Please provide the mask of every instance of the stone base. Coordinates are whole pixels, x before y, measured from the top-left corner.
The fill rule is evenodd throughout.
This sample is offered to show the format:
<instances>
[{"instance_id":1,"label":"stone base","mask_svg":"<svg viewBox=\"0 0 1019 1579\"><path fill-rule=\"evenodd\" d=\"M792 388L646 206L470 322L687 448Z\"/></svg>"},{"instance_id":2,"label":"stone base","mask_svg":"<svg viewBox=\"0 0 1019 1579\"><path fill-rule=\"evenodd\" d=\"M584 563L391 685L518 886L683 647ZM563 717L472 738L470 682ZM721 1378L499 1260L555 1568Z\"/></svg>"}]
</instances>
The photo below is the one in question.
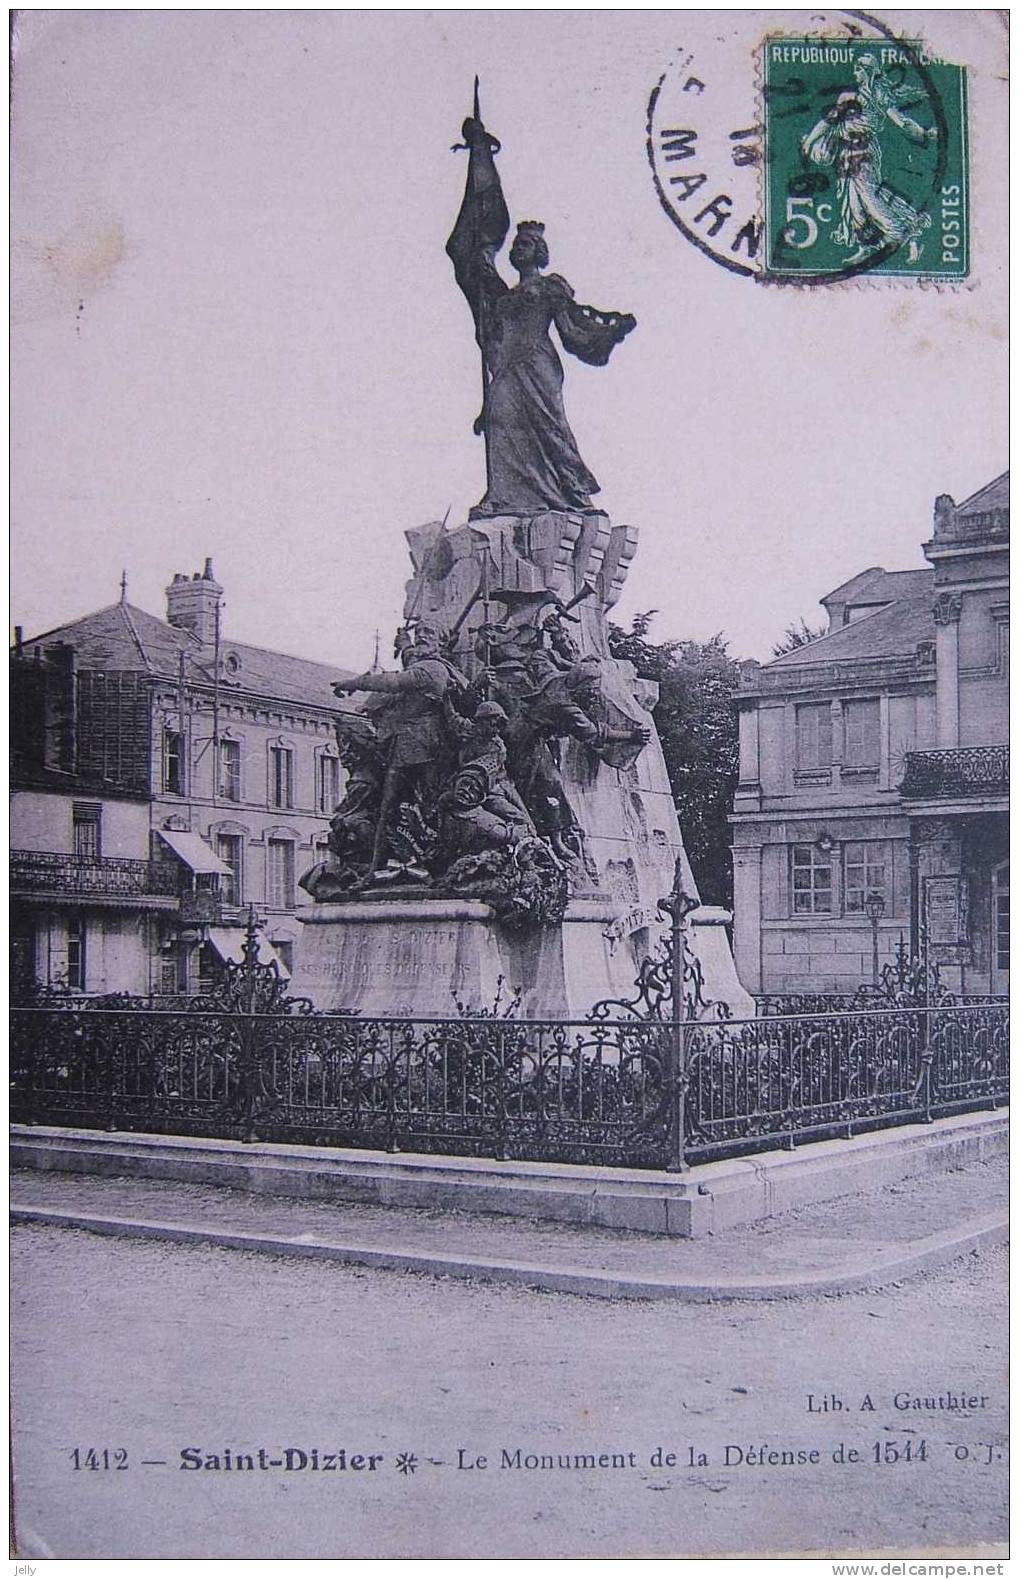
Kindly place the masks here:
<instances>
[{"instance_id":1,"label":"stone base","mask_svg":"<svg viewBox=\"0 0 1019 1579\"><path fill-rule=\"evenodd\" d=\"M635 951L646 935L619 936L612 930L618 907L607 901L573 900L561 927L517 933L497 925L490 907L481 901L448 899L388 900L316 904L297 911L304 929L296 955L292 992L309 998L319 1010L375 1016L455 1017L458 1001L473 1013L504 1007L518 989L522 997L518 1014L523 1018L584 1019L599 1000L631 998L640 961ZM692 917L690 939L704 971L706 999L726 1002L734 1016L753 1015L753 1004L737 983L723 923L726 913L704 907Z\"/></svg>"},{"instance_id":2,"label":"stone base","mask_svg":"<svg viewBox=\"0 0 1019 1579\"><path fill-rule=\"evenodd\" d=\"M633 976L628 949L612 948L604 936L613 908L600 903L572 902L562 927L515 933L496 925L490 906L478 900L414 900L320 904L297 911L304 926L291 990L308 998L321 1010L376 1016L455 1017L458 1001L473 1013L505 1006L516 990L521 992L520 1016L530 1018L583 1019L598 999L632 992Z\"/></svg>"},{"instance_id":3,"label":"stone base","mask_svg":"<svg viewBox=\"0 0 1019 1579\"><path fill-rule=\"evenodd\" d=\"M657 1235L698 1238L824 1200L880 1189L906 1178L952 1170L1008 1152L1008 1112L963 1115L841 1139L810 1143L796 1149L700 1165L683 1174L568 1164L373 1152L330 1148L16 1125L11 1126L11 1166L49 1171L185 1181L269 1195L439 1211L489 1213Z\"/></svg>"}]
</instances>

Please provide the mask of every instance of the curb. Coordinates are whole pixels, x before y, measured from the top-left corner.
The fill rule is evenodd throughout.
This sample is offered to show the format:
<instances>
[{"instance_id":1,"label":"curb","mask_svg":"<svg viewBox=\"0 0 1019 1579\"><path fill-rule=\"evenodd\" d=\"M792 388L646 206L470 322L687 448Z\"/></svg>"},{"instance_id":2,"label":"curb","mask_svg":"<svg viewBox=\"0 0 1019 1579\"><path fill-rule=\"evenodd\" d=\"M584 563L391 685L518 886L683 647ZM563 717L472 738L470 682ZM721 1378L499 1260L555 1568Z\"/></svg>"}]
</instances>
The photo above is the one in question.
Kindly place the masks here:
<instances>
[{"instance_id":1,"label":"curb","mask_svg":"<svg viewBox=\"0 0 1019 1579\"><path fill-rule=\"evenodd\" d=\"M44 1207L12 1206L11 1219L14 1223L68 1227L114 1237L139 1238L334 1261L341 1264L419 1273L608 1299L675 1300L693 1303L715 1301L764 1301L808 1295L836 1295L873 1287L946 1264L974 1250L1008 1242L1008 1214L987 1214L960 1226L899 1245L889 1245L851 1260L842 1266L771 1278L699 1280L669 1276L616 1274L575 1267L551 1267L496 1258L436 1255L397 1247L386 1249L350 1243L328 1242L312 1235L286 1236L203 1227L179 1223L104 1216Z\"/></svg>"},{"instance_id":2,"label":"curb","mask_svg":"<svg viewBox=\"0 0 1019 1579\"><path fill-rule=\"evenodd\" d=\"M873 1190L905 1178L957 1168L1007 1149L1008 1110L995 1110L873 1131L851 1138L830 1138L786 1149L697 1164L682 1174L590 1164L531 1162L410 1153L391 1154L342 1148L38 1126L12 1126L11 1165L46 1171L159 1179L240 1189L257 1196L346 1201L390 1207L455 1209L527 1219L568 1223L575 1227L622 1229L673 1239L702 1239L730 1227L763 1221L804 1205Z\"/></svg>"}]
</instances>

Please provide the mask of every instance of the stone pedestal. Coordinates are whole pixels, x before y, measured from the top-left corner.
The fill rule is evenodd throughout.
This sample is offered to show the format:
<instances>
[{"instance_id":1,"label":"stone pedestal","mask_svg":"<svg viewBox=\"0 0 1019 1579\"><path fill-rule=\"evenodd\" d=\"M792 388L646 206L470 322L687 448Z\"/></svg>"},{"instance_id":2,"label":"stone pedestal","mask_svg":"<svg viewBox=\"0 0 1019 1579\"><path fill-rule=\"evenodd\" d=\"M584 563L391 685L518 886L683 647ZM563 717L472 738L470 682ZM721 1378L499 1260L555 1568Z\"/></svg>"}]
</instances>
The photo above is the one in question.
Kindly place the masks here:
<instances>
[{"instance_id":1,"label":"stone pedestal","mask_svg":"<svg viewBox=\"0 0 1019 1579\"><path fill-rule=\"evenodd\" d=\"M607 998L630 999L643 953L649 930L620 934L615 905L605 901L572 901L561 928L512 933L496 924L490 906L476 900L406 900L311 905L297 911L304 928L295 963L292 992L309 998L321 1010L370 1016L455 1017L458 1001L470 1012L490 1011L520 992L520 1018L585 1019L597 1002ZM690 917L689 939L704 971L706 998L727 1001L734 1015L753 1014L753 1004L736 981L724 927L726 913L704 906Z\"/></svg>"},{"instance_id":2,"label":"stone pedestal","mask_svg":"<svg viewBox=\"0 0 1019 1579\"><path fill-rule=\"evenodd\" d=\"M295 964L294 988L322 1009L378 1016L453 1016L457 999L473 1012L493 1009L502 977L502 1004L519 989L522 1017L584 1018L599 1000L632 998L641 961L655 952L669 924L657 905L672 889L678 859L686 892L696 896L652 712L659 688L609 652L608 615L621 592L638 540L634 527L613 524L603 512L546 511L538 515L480 518L450 529L438 521L406 533L415 572L407 587L405 617L455 634L451 655L464 673L474 678L487 664L483 626L511 618L516 594L552 594L572 622L567 627L579 657L596 663L598 721L609 733L605 749L597 751L570 735L559 742L562 781L585 840L586 868L573 871L573 896L561 928L515 932L498 925L489 906L480 901L402 895L315 904L299 912L303 933ZM691 917L689 940L703 967L705 998L726 1002L735 1017L753 1015L753 1004L736 979L722 913L702 908ZM648 743L636 751L627 746L634 724L647 731Z\"/></svg>"}]
</instances>

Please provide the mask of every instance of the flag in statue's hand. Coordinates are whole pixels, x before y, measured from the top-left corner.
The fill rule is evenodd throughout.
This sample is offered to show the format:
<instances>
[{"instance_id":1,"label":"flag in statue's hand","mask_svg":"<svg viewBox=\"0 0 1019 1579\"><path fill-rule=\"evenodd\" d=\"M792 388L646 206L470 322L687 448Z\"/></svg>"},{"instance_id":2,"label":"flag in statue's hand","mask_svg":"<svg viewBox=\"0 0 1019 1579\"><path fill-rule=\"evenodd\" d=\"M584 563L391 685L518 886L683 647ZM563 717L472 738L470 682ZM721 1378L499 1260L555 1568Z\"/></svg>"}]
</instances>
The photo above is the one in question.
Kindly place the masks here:
<instances>
[{"instance_id":1,"label":"flag in statue's hand","mask_svg":"<svg viewBox=\"0 0 1019 1579\"><path fill-rule=\"evenodd\" d=\"M463 145L470 152L464 196L457 219L445 249L453 263L456 280L471 306L478 340L483 345L485 296L495 289L508 289L493 266L492 257L504 242L509 226L509 216L494 158L500 144L485 128L480 118L477 78L475 84L474 114L462 123Z\"/></svg>"}]
</instances>

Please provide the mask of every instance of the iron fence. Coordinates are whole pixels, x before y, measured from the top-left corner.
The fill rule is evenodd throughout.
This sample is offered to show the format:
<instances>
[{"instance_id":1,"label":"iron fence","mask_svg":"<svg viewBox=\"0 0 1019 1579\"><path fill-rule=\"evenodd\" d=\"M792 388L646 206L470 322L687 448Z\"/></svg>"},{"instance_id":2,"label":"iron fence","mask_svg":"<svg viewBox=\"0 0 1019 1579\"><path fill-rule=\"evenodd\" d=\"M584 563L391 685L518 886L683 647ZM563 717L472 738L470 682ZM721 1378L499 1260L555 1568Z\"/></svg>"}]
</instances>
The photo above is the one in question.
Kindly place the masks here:
<instances>
[{"instance_id":1,"label":"iron fence","mask_svg":"<svg viewBox=\"0 0 1019 1579\"><path fill-rule=\"evenodd\" d=\"M262 1013L251 998L229 1009L89 1008L76 1001L14 1010L11 1047L11 1116L15 1121L382 1149L674 1169L698 1162L891 1124L920 1121L1007 1100L1008 1006L1002 1002L763 1017L754 1021L641 1019L548 1022L493 1019L369 1019L312 1013L309 1005L280 999Z\"/></svg>"},{"instance_id":2,"label":"iron fence","mask_svg":"<svg viewBox=\"0 0 1019 1579\"><path fill-rule=\"evenodd\" d=\"M898 1005L884 986L876 987L868 984L849 992L785 992L758 994L754 1001L759 1016L794 1016L826 1014L901 1006L924 1007L922 997L918 996L911 1005ZM956 1006L982 1006L986 1004L1008 1004L1006 994L949 992L939 987L939 991L931 996L934 1003L945 1003Z\"/></svg>"}]
</instances>

